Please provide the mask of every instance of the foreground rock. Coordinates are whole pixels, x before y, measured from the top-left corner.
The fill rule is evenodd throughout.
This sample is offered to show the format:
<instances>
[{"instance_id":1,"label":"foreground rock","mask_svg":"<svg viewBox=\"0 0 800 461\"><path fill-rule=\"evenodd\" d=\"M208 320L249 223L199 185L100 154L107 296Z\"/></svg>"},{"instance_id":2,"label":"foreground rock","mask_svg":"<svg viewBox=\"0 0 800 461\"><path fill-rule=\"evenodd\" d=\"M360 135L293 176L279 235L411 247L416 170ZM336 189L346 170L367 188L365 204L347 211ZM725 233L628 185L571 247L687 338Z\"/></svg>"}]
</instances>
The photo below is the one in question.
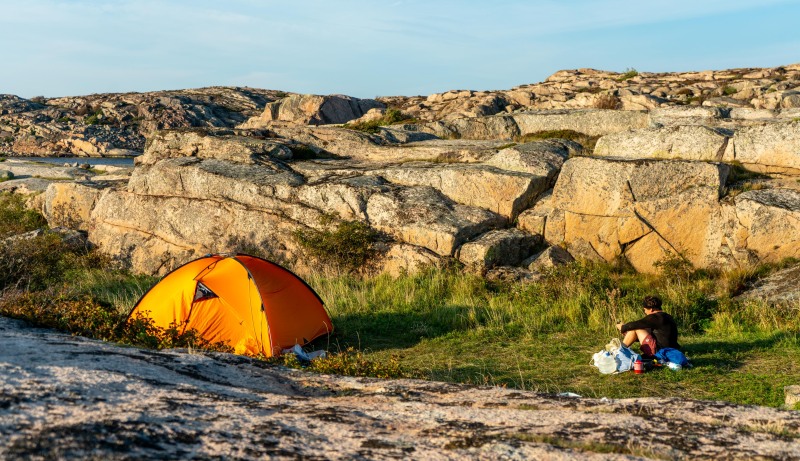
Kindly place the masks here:
<instances>
[{"instance_id":1,"label":"foreground rock","mask_svg":"<svg viewBox=\"0 0 800 461\"><path fill-rule=\"evenodd\" d=\"M754 459L799 459L800 447L795 441L800 432L800 413L759 407L673 399L631 399L623 400L563 398L501 388L478 387L409 380L391 381L316 375L269 366L240 356L169 351L158 352L123 347L25 326L22 322L0 317L0 459L135 459L158 458L227 459L282 458L354 459L606 459Z\"/></svg>"}]
</instances>

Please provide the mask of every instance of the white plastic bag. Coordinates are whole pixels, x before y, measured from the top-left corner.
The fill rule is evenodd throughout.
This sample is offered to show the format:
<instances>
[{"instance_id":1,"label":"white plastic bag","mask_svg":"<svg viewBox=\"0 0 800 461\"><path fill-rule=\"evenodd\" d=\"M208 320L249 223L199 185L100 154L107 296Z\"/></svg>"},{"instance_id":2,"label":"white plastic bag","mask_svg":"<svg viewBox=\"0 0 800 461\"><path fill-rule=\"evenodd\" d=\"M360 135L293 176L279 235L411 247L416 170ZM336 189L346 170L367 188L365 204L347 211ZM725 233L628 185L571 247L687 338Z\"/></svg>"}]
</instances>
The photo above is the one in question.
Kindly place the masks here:
<instances>
[{"instance_id":1,"label":"white plastic bag","mask_svg":"<svg viewBox=\"0 0 800 461\"><path fill-rule=\"evenodd\" d=\"M603 350L593 355L593 365L599 369L602 374L609 374L613 373L617 371L617 362L614 356L609 351Z\"/></svg>"}]
</instances>

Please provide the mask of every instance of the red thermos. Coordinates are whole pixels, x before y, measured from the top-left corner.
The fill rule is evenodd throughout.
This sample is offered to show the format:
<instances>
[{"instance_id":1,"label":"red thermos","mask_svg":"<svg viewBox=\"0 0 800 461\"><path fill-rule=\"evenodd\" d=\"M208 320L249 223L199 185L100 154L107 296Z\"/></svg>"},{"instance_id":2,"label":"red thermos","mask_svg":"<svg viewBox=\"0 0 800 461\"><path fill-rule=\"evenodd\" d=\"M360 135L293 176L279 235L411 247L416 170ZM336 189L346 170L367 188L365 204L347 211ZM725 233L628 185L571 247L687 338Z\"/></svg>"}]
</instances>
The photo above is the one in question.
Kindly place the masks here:
<instances>
[{"instance_id":1,"label":"red thermos","mask_svg":"<svg viewBox=\"0 0 800 461\"><path fill-rule=\"evenodd\" d=\"M634 373L637 374L642 374L644 371L643 362L640 360L636 360L634 363Z\"/></svg>"}]
</instances>

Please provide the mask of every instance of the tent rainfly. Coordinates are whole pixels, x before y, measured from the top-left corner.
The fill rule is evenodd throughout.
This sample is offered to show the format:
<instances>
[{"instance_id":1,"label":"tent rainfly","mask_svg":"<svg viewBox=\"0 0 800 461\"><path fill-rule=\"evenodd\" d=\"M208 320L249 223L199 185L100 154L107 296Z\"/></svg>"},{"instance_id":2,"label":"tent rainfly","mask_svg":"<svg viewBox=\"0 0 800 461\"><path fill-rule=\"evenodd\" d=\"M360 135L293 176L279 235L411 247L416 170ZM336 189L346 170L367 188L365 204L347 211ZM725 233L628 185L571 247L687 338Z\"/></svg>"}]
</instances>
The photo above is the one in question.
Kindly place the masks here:
<instances>
[{"instance_id":1,"label":"tent rainfly","mask_svg":"<svg viewBox=\"0 0 800 461\"><path fill-rule=\"evenodd\" d=\"M195 329L205 339L212 342L226 342L239 354L274 356L296 344L303 345L334 329L320 297L304 281L287 269L263 259L243 254L229 255L216 254L206 256L183 265L169 273L139 300L131 313L151 318L158 327L167 328L172 324L179 325L182 330Z\"/></svg>"}]
</instances>

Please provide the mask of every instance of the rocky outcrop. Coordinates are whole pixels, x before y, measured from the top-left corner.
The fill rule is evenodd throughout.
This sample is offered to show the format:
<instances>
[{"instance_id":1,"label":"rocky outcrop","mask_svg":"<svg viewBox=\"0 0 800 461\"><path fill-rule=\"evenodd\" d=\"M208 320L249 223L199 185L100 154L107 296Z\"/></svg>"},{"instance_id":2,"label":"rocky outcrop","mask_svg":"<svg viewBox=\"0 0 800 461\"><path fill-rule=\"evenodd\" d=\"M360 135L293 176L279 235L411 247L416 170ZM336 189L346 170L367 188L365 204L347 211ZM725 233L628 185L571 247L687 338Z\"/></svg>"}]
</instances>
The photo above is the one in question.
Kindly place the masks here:
<instances>
[{"instance_id":1,"label":"rocky outcrop","mask_svg":"<svg viewBox=\"0 0 800 461\"><path fill-rule=\"evenodd\" d=\"M568 111L560 110L555 111L527 112L486 117L465 118L430 123L419 126L419 130L430 133L442 138L450 138L484 140L490 139L513 140L524 135L546 131L571 130L591 136L599 136L649 126L650 122L647 112L607 110L590 110Z\"/></svg>"},{"instance_id":2,"label":"rocky outcrop","mask_svg":"<svg viewBox=\"0 0 800 461\"><path fill-rule=\"evenodd\" d=\"M265 105L277 97L279 92L246 88L212 87L199 89L140 93L106 94L57 98L36 98L36 102L8 95L0 96L0 154L45 156L64 155L97 157L138 155L144 150L145 138L156 130L197 127L233 127L262 112Z\"/></svg>"},{"instance_id":3,"label":"rocky outcrop","mask_svg":"<svg viewBox=\"0 0 800 461\"><path fill-rule=\"evenodd\" d=\"M735 152L733 158L751 170L769 173L776 173L795 176L800 176L800 120L787 123L774 123L745 127L737 130L733 138Z\"/></svg>"},{"instance_id":4,"label":"rocky outcrop","mask_svg":"<svg viewBox=\"0 0 800 461\"><path fill-rule=\"evenodd\" d=\"M255 128L275 122L285 122L303 125L343 124L364 116L368 111L385 107L383 103L370 99L360 99L343 95L331 95L327 96L311 95L290 95L268 104L260 116L250 120L244 127Z\"/></svg>"},{"instance_id":5,"label":"rocky outcrop","mask_svg":"<svg viewBox=\"0 0 800 461\"><path fill-rule=\"evenodd\" d=\"M597 142L593 155L636 159L640 158L675 159L710 161L733 160L733 154L725 155L730 138L728 134L720 130L702 126L685 125L672 127L654 128L622 132L601 137Z\"/></svg>"},{"instance_id":6,"label":"rocky outcrop","mask_svg":"<svg viewBox=\"0 0 800 461\"><path fill-rule=\"evenodd\" d=\"M800 305L800 265L794 265L778 271L766 277L762 278L735 298L740 301L751 301L760 302L772 305L782 305L790 307Z\"/></svg>"},{"instance_id":7,"label":"rocky outcrop","mask_svg":"<svg viewBox=\"0 0 800 461\"><path fill-rule=\"evenodd\" d=\"M798 207L793 203L800 188L796 182L800 109L793 107L792 82L800 76L800 66L779 68L673 74L617 73L583 69L556 73L543 83L497 92L454 91L422 98L379 98L382 103L341 96L306 96L233 89L198 90L185 98L179 93L157 93L163 109L147 108L155 94L97 96L103 109L93 120L110 122L80 125L96 141L126 125L114 123L144 116L141 127L168 126L182 129L148 133L147 146L127 184L126 174L95 176L95 171L65 167L59 175L82 183L52 186L40 202L52 224L70 223L87 231L103 251L129 261L137 271L164 272L192 255L254 245L290 264L301 251L293 235L308 229L327 230L338 221L360 221L380 233L380 255L371 267L398 274L455 258L483 272L521 279L531 278L529 254L494 258L504 248L542 239L553 248L564 247L571 257L607 261L623 256L639 271L655 271L665 259L681 258L697 267L741 267L798 255ZM7 97L0 99L4 117L53 119L54 100L31 101ZM35 167L8 162L3 165L16 176L0 185L0 189L24 191L48 188L49 182L34 183ZM391 110L417 119L385 127L323 126L355 119L377 121ZM75 136L61 140L94 155L111 155L125 148L106 141L83 143ZM59 107L78 107L79 99L61 98ZM566 261L554 248L542 261ZM714 162L737 162L757 175ZM218 97L230 111L210 109ZM41 133L58 131L44 123Z\"/></svg>"},{"instance_id":8,"label":"rocky outcrop","mask_svg":"<svg viewBox=\"0 0 800 461\"><path fill-rule=\"evenodd\" d=\"M566 163L554 188L551 205L553 209L547 221L546 237L551 244L564 244L573 256L610 261L623 254L637 270L651 272L655 270L654 264L666 258L682 257L699 267L709 267L717 261L718 243L722 237L722 213L718 202L730 168L721 164L681 161L656 161L650 160L630 161L588 158L573 158Z\"/></svg>"},{"instance_id":9,"label":"rocky outcrop","mask_svg":"<svg viewBox=\"0 0 800 461\"><path fill-rule=\"evenodd\" d=\"M462 165L425 162L390 164L339 159L294 160L283 155L285 146L291 151L296 141L282 138L248 139L224 132L172 132L155 135L146 153L137 160L137 166L124 190L108 188L99 193L88 221L90 237L104 251L128 261L136 271L163 273L193 255L230 250L243 242L263 247L277 258L292 262L300 251L293 236L299 230L310 228L324 229L328 217L365 222L392 240L378 266L394 273L438 263L440 258L453 256L463 244L488 231L507 226L511 218L551 184L568 151L561 144L544 142L541 146L524 146L508 151L486 150L483 162ZM76 215L85 216L82 206L75 201ZM59 208L54 198L48 198L50 208ZM408 145L404 149L414 151L417 147Z\"/></svg>"},{"instance_id":10,"label":"rocky outcrop","mask_svg":"<svg viewBox=\"0 0 800 461\"><path fill-rule=\"evenodd\" d=\"M541 236L531 235L517 229L491 231L461 246L458 251L457 258L470 269L475 270L481 273L496 266L511 266L518 265L531 254L536 245L541 242Z\"/></svg>"},{"instance_id":11,"label":"rocky outcrop","mask_svg":"<svg viewBox=\"0 0 800 461\"><path fill-rule=\"evenodd\" d=\"M385 380L319 375L267 365L247 357L180 350L154 351L119 346L26 326L21 322L0 317L0 387L5 405L0 405L0 459L57 458L145 459L149 458L248 459L259 458L480 459L661 459L664 453L680 459L792 459L800 457L795 437L800 433L799 413L761 407L676 399L625 399L571 398L496 387L480 387L412 380Z\"/></svg>"},{"instance_id":12,"label":"rocky outcrop","mask_svg":"<svg viewBox=\"0 0 800 461\"><path fill-rule=\"evenodd\" d=\"M746 251L756 257L758 261L776 262L789 257L800 257L800 202L800 191L784 189L768 189L744 192L735 197L733 211L733 229L731 233L731 247L738 252Z\"/></svg>"}]
</instances>

